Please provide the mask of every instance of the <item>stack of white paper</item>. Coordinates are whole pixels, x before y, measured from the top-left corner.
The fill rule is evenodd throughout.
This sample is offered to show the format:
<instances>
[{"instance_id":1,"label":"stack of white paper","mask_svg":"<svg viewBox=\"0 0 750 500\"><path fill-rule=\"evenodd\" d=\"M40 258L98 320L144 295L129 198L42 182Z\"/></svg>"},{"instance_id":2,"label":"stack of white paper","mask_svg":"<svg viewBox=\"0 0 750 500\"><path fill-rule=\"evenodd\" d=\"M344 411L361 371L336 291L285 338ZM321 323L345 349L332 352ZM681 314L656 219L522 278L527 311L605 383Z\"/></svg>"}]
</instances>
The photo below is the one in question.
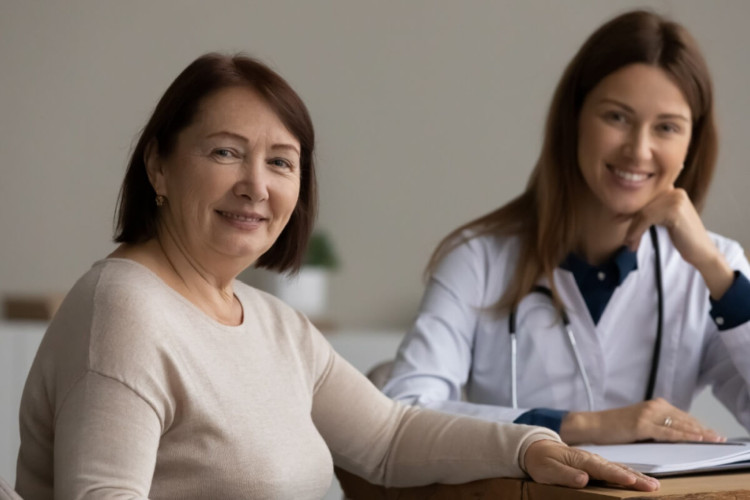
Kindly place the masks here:
<instances>
[{"instance_id":1,"label":"stack of white paper","mask_svg":"<svg viewBox=\"0 0 750 500\"><path fill-rule=\"evenodd\" d=\"M579 448L595 453L611 461L622 463L647 474L657 476L672 475L691 472L713 471L721 469L750 468L750 442L736 441L723 443L639 443L616 445L593 445L579 446Z\"/></svg>"}]
</instances>

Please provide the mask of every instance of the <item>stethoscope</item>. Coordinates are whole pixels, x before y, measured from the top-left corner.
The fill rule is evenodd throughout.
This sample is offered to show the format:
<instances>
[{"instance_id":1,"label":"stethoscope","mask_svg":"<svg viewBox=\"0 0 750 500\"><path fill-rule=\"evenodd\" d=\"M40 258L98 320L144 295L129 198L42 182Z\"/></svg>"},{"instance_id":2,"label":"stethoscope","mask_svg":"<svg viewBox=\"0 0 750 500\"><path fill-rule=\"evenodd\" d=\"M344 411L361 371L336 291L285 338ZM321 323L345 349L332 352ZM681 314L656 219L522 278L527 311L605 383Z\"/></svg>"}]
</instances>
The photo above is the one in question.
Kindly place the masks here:
<instances>
[{"instance_id":1,"label":"stethoscope","mask_svg":"<svg viewBox=\"0 0 750 500\"><path fill-rule=\"evenodd\" d=\"M654 263L658 304L658 320L650 373L646 392L645 400L650 400L653 396L659 361L662 338L663 314L664 309L663 298L663 288L659 246L655 226L651 226L649 230L655 256ZM562 327L569 341L577 367L584 385L587 397L589 411L594 411L594 405L593 394L588 375L577 347L576 339L570 324L569 318L565 310L561 308ZM508 318L508 325L511 342L511 393L512 405L514 409L518 408L517 395L517 346L516 319L517 307L513 307ZM536 285L530 293L541 293L552 299L552 292L547 286Z\"/></svg>"}]
</instances>

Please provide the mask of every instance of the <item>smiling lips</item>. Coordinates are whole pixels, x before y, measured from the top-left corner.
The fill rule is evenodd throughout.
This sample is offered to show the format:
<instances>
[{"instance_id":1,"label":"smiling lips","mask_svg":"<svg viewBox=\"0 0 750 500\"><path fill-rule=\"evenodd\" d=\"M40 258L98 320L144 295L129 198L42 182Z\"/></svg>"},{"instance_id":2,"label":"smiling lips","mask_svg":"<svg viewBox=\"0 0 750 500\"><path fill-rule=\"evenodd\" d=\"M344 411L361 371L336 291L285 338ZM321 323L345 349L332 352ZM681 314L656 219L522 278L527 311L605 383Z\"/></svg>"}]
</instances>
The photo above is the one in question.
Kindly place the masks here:
<instances>
[{"instance_id":1,"label":"smiling lips","mask_svg":"<svg viewBox=\"0 0 750 500\"><path fill-rule=\"evenodd\" d=\"M226 218L240 223L253 224L257 224L267 220L268 219L256 213L246 214L242 214L230 212L222 211L217 211L220 215Z\"/></svg>"},{"instance_id":2,"label":"smiling lips","mask_svg":"<svg viewBox=\"0 0 750 500\"><path fill-rule=\"evenodd\" d=\"M646 173L638 173L619 169L611 165L607 165L608 169L616 176L621 179L628 182L633 183L643 182L652 176L654 174Z\"/></svg>"}]
</instances>

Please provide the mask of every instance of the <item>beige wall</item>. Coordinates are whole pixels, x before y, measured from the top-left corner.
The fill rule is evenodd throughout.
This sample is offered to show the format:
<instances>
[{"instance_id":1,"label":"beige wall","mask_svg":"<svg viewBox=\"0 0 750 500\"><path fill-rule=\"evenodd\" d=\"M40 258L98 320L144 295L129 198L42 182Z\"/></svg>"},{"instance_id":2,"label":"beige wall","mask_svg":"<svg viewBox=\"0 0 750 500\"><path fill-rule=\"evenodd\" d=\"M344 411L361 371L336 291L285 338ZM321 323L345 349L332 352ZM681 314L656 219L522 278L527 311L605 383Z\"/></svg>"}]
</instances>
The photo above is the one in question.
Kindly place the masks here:
<instances>
[{"instance_id":1,"label":"beige wall","mask_svg":"<svg viewBox=\"0 0 750 500\"><path fill-rule=\"evenodd\" d=\"M501 1L266 1L50 1L0 0L0 292L66 290L95 260L109 253L114 205L130 144L165 87L190 60L207 50L246 51L268 62L287 78L307 102L318 130L321 201L319 224L331 233L344 262L331 290L333 315L343 325L406 325L414 313L422 291L421 272L436 242L453 227L512 198L523 186L539 147L544 112L561 70L582 41L600 22L630 6L650 5L684 22L701 42L715 76L723 147L717 176L704 217L709 227L750 247L750 228L746 222L750 177L745 173L750 90L750 1L615 2L595 0Z\"/></svg>"}]
</instances>

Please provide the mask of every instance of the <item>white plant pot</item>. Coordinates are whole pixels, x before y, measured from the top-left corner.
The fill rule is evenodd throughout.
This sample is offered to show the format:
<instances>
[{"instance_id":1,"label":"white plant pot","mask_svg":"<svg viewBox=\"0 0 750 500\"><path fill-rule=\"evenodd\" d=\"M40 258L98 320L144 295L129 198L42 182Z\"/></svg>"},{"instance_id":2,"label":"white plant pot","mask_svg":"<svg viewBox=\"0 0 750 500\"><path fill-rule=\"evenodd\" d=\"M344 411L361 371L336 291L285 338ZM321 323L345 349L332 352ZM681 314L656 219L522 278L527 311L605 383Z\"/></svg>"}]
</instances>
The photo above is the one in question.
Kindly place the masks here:
<instances>
[{"instance_id":1,"label":"white plant pot","mask_svg":"<svg viewBox=\"0 0 750 500\"><path fill-rule=\"evenodd\" d=\"M311 318L320 318L325 317L328 299L329 270L318 267L303 267L296 276L290 277L282 275L275 275L274 279L269 291L287 304Z\"/></svg>"}]
</instances>

